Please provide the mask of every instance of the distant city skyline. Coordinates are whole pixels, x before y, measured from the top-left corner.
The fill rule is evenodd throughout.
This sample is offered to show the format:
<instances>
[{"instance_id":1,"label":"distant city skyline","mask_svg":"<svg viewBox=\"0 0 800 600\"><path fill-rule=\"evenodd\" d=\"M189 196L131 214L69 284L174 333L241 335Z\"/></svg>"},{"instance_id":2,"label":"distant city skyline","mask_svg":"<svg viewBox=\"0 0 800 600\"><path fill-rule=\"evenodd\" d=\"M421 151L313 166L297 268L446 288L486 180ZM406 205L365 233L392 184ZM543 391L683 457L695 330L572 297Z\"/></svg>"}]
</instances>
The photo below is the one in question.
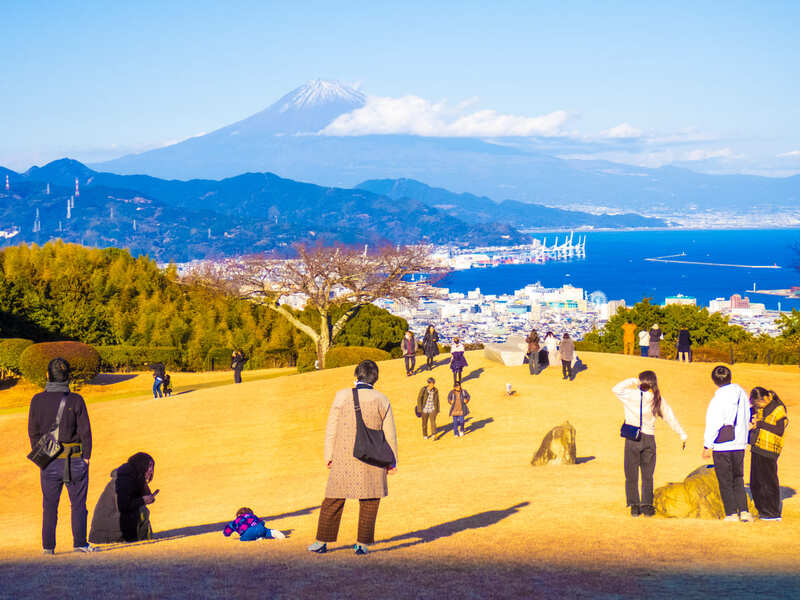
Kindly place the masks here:
<instances>
[{"instance_id":1,"label":"distant city skyline","mask_svg":"<svg viewBox=\"0 0 800 600\"><path fill-rule=\"evenodd\" d=\"M407 3L391 6L312 2L297 6L280 3L145 2L109 8L102 3L69 1L56 4L9 2L3 7L0 51L6 58L2 70L0 165L20 171L65 156L91 163L166 145L228 125L260 111L292 89L314 78L335 80L359 88L368 98L364 110L325 132L334 136L383 132L479 138L523 137L544 153L567 158L598 159L652 167L670 164L705 172L786 176L800 173L800 119L797 58L800 48L794 25L800 16L800 5L791 2L645 5L628 1L611 5L586 2L549 3L507 2L488 8L473 2Z\"/></svg>"}]
</instances>

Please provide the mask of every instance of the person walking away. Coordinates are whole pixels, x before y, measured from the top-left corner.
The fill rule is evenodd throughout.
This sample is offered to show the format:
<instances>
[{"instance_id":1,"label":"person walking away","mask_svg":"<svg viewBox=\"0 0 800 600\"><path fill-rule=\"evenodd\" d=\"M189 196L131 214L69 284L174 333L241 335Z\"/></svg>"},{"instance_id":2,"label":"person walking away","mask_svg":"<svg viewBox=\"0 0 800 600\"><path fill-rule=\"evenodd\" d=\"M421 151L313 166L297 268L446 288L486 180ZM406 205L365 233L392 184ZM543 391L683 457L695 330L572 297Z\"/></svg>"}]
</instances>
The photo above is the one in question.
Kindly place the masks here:
<instances>
[{"instance_id":1,"label":"person walking away","mask_svg":"<svg viewBox=\"0 0 800 600\"><path fill-rule=\"evenodd\" d=\"M787 408L775 392L761 387L751 389L750 400L752 414L749 439L751 445L750 488L760 520L775 521L781 520L781 506L780 489L777 468L777 461L783 447L783 438L788 422Z\"/></svg>"},{"instance_id":2,"label":"person walking away","mask_svg":"<svg viewBox=\"0 0 800 600\"><path fill-rule=\"evenodd\" d=\"M461 382L463 370L468 364L464 355L465 347L458 337L454 337L453 344L451 350L451 355L450 368L453 373L454 385Z\"/></svg>"},{"instance_id":3,"label":"person walking away","mask_svg":"<svg viewBox=\"0 0 800 600\"><path fill-rule=\"evenodd\" d=\"M405 334L401 344L404 358L406 374L409 376L413 375L415 370L417 343L414 335L409 329Z\"/></svg>"},{"instance_id":4,"label":"person walking away","mask_svg":"<svg viewBox=\"0 0 800 600\"><path fill-rule=\"evenodd\" d=\"M164 375L165 369L163 364L158 363L154 365L153 377L154 379L153 388L154 398L163 397L162 386L164 379Z\"/></svg>"},{"instance_id":5,"label":"person walking away","mask_svg":"<svg viewBox=\"0 0 800 600\"><path fill-rule=\"evenodd\" d=\"M464 437L464 419L470 412L468 406L470 399L469 393L464 389L462 389L460 382L456 382L453 389L448 393L448 402L451 406L449 413L453 421L453 430L456 437Z\"/></svg>"},{"instance_id":6,"label":"person walking away","mask_svg":"<svg viewBox=\"0 0 800 600\"><path fill-rule=\"evenodd\" d=\"M548 365L552 365L554 366L558 364L558 339L552 331L548 331L545 336L544 343L548 356Z\"/></svg>"},{"instance_id":7,"label":"person walking away","mask_svg":"<svg viewBox=\"0 0 800 600\"><path fill-rule=\"evenodd\" d=\"M436 418L440 410L439 395L438 389L435 386L435 379L429 376L426 386L423 386L418 395L416 408L421 417L422 425L422 430L424 439L434 438L437 433ZM431 430L431 435L427 434L428 424L430 424Z\"/></svg>"},{"instance_id":8,"label":"person walking away","mask_svg":"<svg viewBox=\"0 0 800 600\"><path fill-rule=\"evenodd\" d=\"M244 353L241 349L237 349L237 350L233 352L232 357L231 367L234 372L234 383L241 383L242 381L241 373L245 364L248 359Z\"/></svg>"},{"instance_id":9,"label":"person walking away","mask_svg":"<svg viewBox=\"0 0 800 600\"><path fill-rule=\"evenodd\" d=\"M677 345L677 359L683 362L691 362L691 340L689 331L685 328L683 328L679 331Z\"/></svg>"},{"instance_id":10,"label":"person walking away","mask_svg":"<svg viewBox=\"0 0 800 600\"><path fill-rule=\"evenodd\" d=\"M635 337L636 325L629 319L627 319L626 323L622 325L623 335L623 353L627 355L633 355L634 351Z\"/></svg>"},{"instance_id":11,"label":"person walking away","mask_svg":"<svg viewBox=\"0 0 800 600\"><path fill-rule=\"evenodd\" d=\"M640 373L638 377L626 379L612 388L613 392L623 404L626 424L640 428L639 441L625 438L624 455L624 464L626 500L631 516L653 516L655 512L653 501L653 479L656 462L655 426L657 417L662 418L680 438L684 449L688 438L667 402L661 395L655 372L647 370ZM641 471L641 497L638 480Z\"/></svg>"},{"instance_id":12,"label":"person walking away","mask_svg":"<svg viewBox=\"0 0 800 600\"><path fill-rule=\"evenodd\" d=\"M649 344L648 357L661 358L660 349L660 342L663 337L663 334L660 329L657 323L649 330Z\"/></svg>"},{"instance_id":13,"label":"person walking away","mask_svg":"<svg viewBox=\"0 0 800 600\"><path fill-rule=\"evenodd\" d=\"M150 512L147 506L154 503L159 490L151 491L149 485L154 476L155 463L153 458L145 452L138 452L127 459L126 463L111 472L111 479L99 498L94 510L89 540L93 543L104 543L133 542L152 539L152 529L150 521Z\"/></svg>"},{"instance_id":14,"label":"person walking away","mask_svg":"<svg viewBox=\"0 0 800 600\"><path fill-rule=\"evenodd\" d=\"M712 370L712 380L718 388L708 405L705 424L703 458L712 458L725 512L724 521L752 521L752 515L748 512L747 498L745 493L743 473L744 451L747 444L750 419L750 405L745 392L738 384L732 383L732 372L727 366L719 365Z\"/></svg>"},{"instance_id":15,"label":"person walking away","mask_svg":"<svg viewBox=\"0 0 800 600\"><path fill-rule=\"evenodd\" d=\"M647 357L649 353L649 344L650 336L649 331L642 329L638 334L641 356L643 357Z\"/></svg>"},{"instance_id":16,"label":"person walking away","mask_svg":"<svg viewBox=\"0 0 800 600\"><path fill-rule=\"evenodd\" d=\"M62 490L66 484L71 506L71 521L74 551L90 552L94 549L87 543L87 514L86 503L89 475L89 463L92 451L92 437L90 421L84 400L80 395L69 392L70 365L64 358L53 358L48 365L48 380L44 391L33 396L29 407L28 432L32 450L41 437L52 429L58 421L57 439L64 447L62 453L39 473L43 500L42 537L43 554L54 555L59 502Z\"/></svg>"},{"instance_id":17,"label":"person walking away","mask_svg":"<svg viewBox=\"0 0 800 600\"><path fill-rule=\"evenodd\" d=\"M397 439L391 404L386 396L374 389L379 373L377 364L369 359L359 363L355 370L356 383L355 392L350 388L339 390L336 394L327 420L325 446L325 464L330 471L326 489L319 516L316 541L308 547L309 551L320 554L327 552L327 542L336 542L345 499L359 499L358 533L355 553L361 555L366 554L368 545L374 543L374 531L380 499L388 495L387 474L397 472ZM363 420L368 428L382 430L395 458L395 464L387 468L381 468L364 463L353 456L356 433L356 418L353 394L357 394Z\"/></svg>"},{"instance_id":18,"label":"person walking away","mask_svg":"<svg viewBox=\"0 0 800 600\"><path fill-rule=\"evenodd\" d=\"M435 358L438 354L438 343L439 337L433 325L429 324L424 335L422 343L422 348L427 360L426 366L429 371L433 369L434 361Z\"/></svg>"},{"instance_id":19,"label":"person walking away","mask_svg":"<svg viewBox=\"0 0 800 600\"><path fill-rule=\"evenodd\" d=\"M572 380L572 361L574 357L574 342L570 337L568 333L564 333L559 349L559 353L562 366L562 379L566 380L568 379Z\"/></svg>"},{"instance_id":20,"label":"person walking away","mask_svg":"<svg viewBox=\"0 0 800 600\"><path fill-rule=\"evenodd\" d=\"M540 371L539 360L540 343L538 333L533 329L526 339L527 345L527 354L529 366L529 371L531 375L538 375Z\"/></svg>"},{"instance_id":21,"label":"person walking away","mask_svg":"<svg viewBox=\"0 0 800 600\"><path fill-rule=\"evenodd\" d=\"M237 510L235 519L226 525L223 531L223 535L227 537L231 536L233 532L238 533L242 542L253 541L260 539L286 539L285 534L281 530L267 528L264 520L256 516L251 508L247 507L242 507Z\"/></svg>"}]
</instances>

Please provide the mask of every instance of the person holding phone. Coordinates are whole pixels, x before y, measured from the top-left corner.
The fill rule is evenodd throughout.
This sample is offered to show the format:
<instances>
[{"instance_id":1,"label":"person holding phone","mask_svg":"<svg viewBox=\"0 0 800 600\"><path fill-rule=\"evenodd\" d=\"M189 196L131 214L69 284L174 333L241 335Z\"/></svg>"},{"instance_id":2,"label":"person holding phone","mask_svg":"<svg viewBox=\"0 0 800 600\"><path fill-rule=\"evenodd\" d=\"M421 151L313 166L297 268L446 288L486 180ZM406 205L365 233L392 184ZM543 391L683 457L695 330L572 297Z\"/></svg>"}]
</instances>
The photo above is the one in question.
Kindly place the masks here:
<instances>
[{"instance_id":1,"label":"person holding phone","mask_svg":"<svg viewBox=\"0 0 800 600\"><path fill-rule=\"evenodd\" d=\"M138 452L130 457L126 462L111 473L111 480L107 485L100 497L94 511L89 539L93 543L133 542L152 538L152 530L150 522L150 512L147 506L154 503L159 490L150 491L149 484L153 480L155 464L153 459L148 453Z\"/></svg>"}]
</instances>

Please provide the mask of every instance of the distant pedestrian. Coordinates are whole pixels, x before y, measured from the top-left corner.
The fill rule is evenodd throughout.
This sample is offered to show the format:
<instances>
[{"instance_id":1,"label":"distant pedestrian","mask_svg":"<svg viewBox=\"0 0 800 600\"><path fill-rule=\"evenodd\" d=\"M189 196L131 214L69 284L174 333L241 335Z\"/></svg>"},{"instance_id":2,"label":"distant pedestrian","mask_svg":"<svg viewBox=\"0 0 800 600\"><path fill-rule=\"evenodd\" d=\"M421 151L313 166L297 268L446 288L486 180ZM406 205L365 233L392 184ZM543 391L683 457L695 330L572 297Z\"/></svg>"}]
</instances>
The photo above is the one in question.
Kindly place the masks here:
<instances>
[{"instance_id":1,"label":"distant pedestrian","mask_svg":"<svg viewBox=\"0 0 800 600\"><path fill-rule=\"evenodd\" d=\"M574 358L575 351L574 342L570 337L568 333L564 332L559 349L559 355L561 360L562 370L562 379L566 380L570 379L571 381L573 375L572 370L572 362Z\"/></svg>"},{"instance_id":2,"label":"distant pedestrian","mask_svg":"<svg viewBox=\"0 0 800 600\"><path fill-rule=\"evenodd\" d=\"M626 323L622 325L623 335L623 353L627 355L633 355L634 351L636 325L629 319L627 319Z\"/></svg>"},{"instance_id":3,"label":"distant pedestrian","mask_svg":"<svg viewBox=\"0 0 800 600\"><path fill-rule=\"evenodd\" d=\"M783 438L788 422L787 408L775 392L761 387L756 387L751 390L750 397L752 418L751 419L749 441L751 445L750 487L755 505L761 520L777 521L781 520L781 506L780 489L777 468L777 461L783 447Z\"/></svg>"},{"instance_id":4,"label":"distant pedestrian","mask_svg":"<svg viewBox=\"0 0 800 600\"><path fill-rule=\"evenodd\" d=\"M532 330L526 339L527 345L527 353L529 368L529 373L532 375L538 375L540 371L539 360L540 342L538 333L534 330Z\"/></svg>"},{"instance_id":5,"label":"distant pedestrian","mask_svg":"<svg viewBox=\"0 0 800 600\"><path fill-rule=\"evenodd\" d=\"M355 369L356 384L355 389L345 388L336 393L327 421L325 443L325 463L330 472L323 502L320 510L316 541L308 547L309 551L320 554L327 553L327 542L336 542L345 499L359 499L358 535L355 550L356 555L367 555L367 545L374 543L374 530L380 499L388 495L387 473L394 473L397 468L396 464L386 468L369 465L353 456L356 433L355 397L357 397L364 423L369 428L382 430L396 460L397 456L396 430L391 405L387 397L373 388L378 379L378 365L370 360L364 360Z\"/></svg>"},{"instance_id":6,"label":"distant pedestrian","mask_svg":"<svg viewBox=\"0 0 800 600\"><path fill-rule=\"evenodd\" d=\"M40 471L40 481L43 497L42 543L44 554L54 555L59 500L65 483L70 498L73 547L75 551L90 552L94 549L87 543L87 516L86 501L88 488L89 466L92 450L92 436L90 422L84 399L79 395L69 391L70 364L64 358L55 358L48 363L48 380L44 391L33 396L30 404L28 422L28 433L32 449L43 435L51 431L58 422L57 437L64 447L61 455Z\"/></svg>"},{"instance_id":7,"label":"distant pedestrian","mask_svg":"<svg viewBox=\"0 0 800 600\"><path fill-rule=\"evenodd\" d=\"M448 393L448 402L450 405L449 415L453 418L453 430L456 437L464 437L464 419L470 412L468 405L470 400L470 396L466 389L462 389L460 382L456 382L453 389Z\"/></svg>"},{"instance_id":8,"label":"distant pedestrian","mask_svg":"<svg viewBox=\"0 0 800 600\"><path fill-rule=\"evenodd\" d=\"M463 370L468 364L464 355L465 347L458 337L455 337L451 349L451 355L450 368L453 372L454 382L460 384L462 379L462 374Z\"/></svg>"},{"instance_id":9,"label":"distant pedestrian","mask_svg":"<svg viewBox=\"0 0 800 600\"><path fill-rule=\"evenodd\" d=\"M691 355L691 340L689 331L685 328L683 328L679 331L677 343L677 359L683 362L691 362L692 358Z\"/></svg>"},{"instance_id":10,"label":"distant pedestrian","mask_svg":"<svg viewBox=\"0 0 800 600\"><path fill-rule=\"evenodd\" d=\"M435 358L438 354L438 343L439 337L433 325L429 324L424 335L422 342L422 348L427 360L426 366L429 371L433 369L434 361Z\"/></svg>"},{"instance_id":11,"label":"distant pedestrian","mask_svg":"<svg viewBox=\"0 0 800 600\"><path fill-rule=\"evenodd\" d=\"M650 335L648 330L643 329L639 331L638 335L641 354L642 357L648 357Z\"/></svg>"},{"instance_id":12,"label":"distant pedestrian","mask_svg":"<svg viewBox=\"0 0 800 600\"><path fill-rule=\"evenodd\" d=\"M725 513L724 521L752 521L752 516L748 510L747 497L745 491L743 474L744 452L747 444L750 419L750 405L746 392L737 384L732 383L732 372L727 366L719 365L712 370L712 380L718 388L708 405L705 424L703 458L712 458Z\"/></svg>"},{"instance_id":13,"label":"distant pedestrian","mask_svg":"<svg viewBox=\"0 0 800 600\"><path fill-rule=\"evenodd\" d=\"M552 331L548 331L545 336L544 341L544 345L548 355L548 365L552 365L554 366L558 364L558 339Z\"/></svg>"},{"instance_id":14,"label":"distant pedestrian","mask_svg":"<svg viewBox=\"0 0 800 600\"><path fill-rule=\"evenodd\" d=\"M244 353L241 349L236 349L232 354L231 363L231 367L234 372L234 382L238 384L242 382L241 373L245 364L248 360Z\"/></svg>"},{"instance_id":15,"label":"distant pedestrian","mask_svg":"<svg viewBox=\"0 0 800 600\"><path fill-rule=\"evenodd\" d=\"M440 410L439 394L438 390L435 386L435 378L429 377L425 386L423 386L418 395L416 409L421 418L422 424L422 430L424 439L434 438L437 433L436 418ZM430 424L431 434L428 436L428 424Z\"/></svg>"},{"instance_id":16,"label":"distant pedestrian","mask_svg":"<svg viewBox=\"0 0 800 600\"><path fill-rule=\"evenodd\" d=\"M653 371L642 371L637 378L626 379L615 386L612 391L624 405L625 424L640 428L638 441L626 437L624 451L624 470L626 481L626 500L629 507L631 516L653 516L655 512L653 500L653 478L656 461L655 426L657 417L661 417L680 436L684 449L688 437L675 417L672 410L660 393L656 375ZM640 497L638 480L640 470L642 479Z\"/></svg>"},{"instance_id":17,"label":"distant pedestrian","mask_svg":"<svg viewBox=\"0 0 800 600\"><path fill-rule=\"evenodd\" d=\"M280 530L267 528L264 520L256 516L251 508L247 507L243 507L238 509L234 520L227 524L223 531L223 535L229 537L235 532L239 534L239 540L243 542L254 541L260 539L286 539L286 536Z\"/></svg>"},{"instance_id":18,"label":"distant pedestrian","mask_svg":"<svg viewBox=\"0 0 800 600\"><path fill-rule=\"evenodd\" d=\"M648 357L661 358L660 347L660 342L663 337L663 333L657 323L652 326L649 332L649 344Z\"/></svg>"},{"instance_id":19,"label":"distant pedestrian","mask_svg":"<svg viewBox=\"0 0 800 600\"><path fill-rule=\"evenodd\" d=\"M161 363L157 363L153 365L153 376L154 380L153 387L154 398L163 397L163 384L165 373L165 366Z\"/></svg>"},{"instance_id":20,"label":"distant pedestrian","mask_svg":"<svg viewBox=\"0 0 800 600\"><path fill-rule=\"evenodd\" d=\"M406 374L409 376L413 375L415 371L417 344L414 334L409 329L405 334L401 344L404 359Z\"/></svg>"}]
</instances>

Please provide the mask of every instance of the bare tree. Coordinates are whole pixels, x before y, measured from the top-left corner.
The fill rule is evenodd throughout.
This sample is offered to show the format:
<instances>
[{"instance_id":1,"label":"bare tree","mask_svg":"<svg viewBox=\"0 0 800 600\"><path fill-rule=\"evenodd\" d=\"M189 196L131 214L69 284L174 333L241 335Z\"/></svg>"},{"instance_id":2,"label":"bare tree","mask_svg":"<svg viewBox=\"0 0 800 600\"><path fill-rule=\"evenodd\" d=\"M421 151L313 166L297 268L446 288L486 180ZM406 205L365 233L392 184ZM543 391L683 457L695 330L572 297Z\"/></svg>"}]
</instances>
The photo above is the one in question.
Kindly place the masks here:
<instances>
[{"instance_id":1,"label":"bare tree","mask_svg":"<svg viewBox=\"0 0 800 600\"><path fill-rule=\"evenodd\" d=\"M250 256L209 265L201 272L194 272L195 279L265 306L281 315L314 342L320 368L324 368L326 355L332 343L359 307L381 298L412 302L431 290L429 284L410 281L408 276L417 273L443 273L443 268L432 261L429 248L423 246L385 247L369 252L367 246L362 249L342 246L311 246L299 244L295 246L298 258L289 260L281 260L264 256ZM279 302L283 296L299 295L320 314L316 326L305 323L287 306ZM334 320L332 314L340 307L346 307Z\"/></svg>"}]
</instances>

